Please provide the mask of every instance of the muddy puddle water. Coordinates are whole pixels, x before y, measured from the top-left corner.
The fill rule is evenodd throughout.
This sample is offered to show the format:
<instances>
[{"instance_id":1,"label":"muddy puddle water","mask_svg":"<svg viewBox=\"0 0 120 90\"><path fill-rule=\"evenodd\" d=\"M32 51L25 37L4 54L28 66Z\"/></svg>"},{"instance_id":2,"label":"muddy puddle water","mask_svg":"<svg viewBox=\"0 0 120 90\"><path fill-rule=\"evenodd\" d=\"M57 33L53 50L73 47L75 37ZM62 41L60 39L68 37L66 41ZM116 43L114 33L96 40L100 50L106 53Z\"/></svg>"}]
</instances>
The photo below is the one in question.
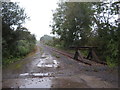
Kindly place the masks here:
<instances>
[{"instance_id":1,"label":"muddy puddle water","mask_svg":"<svg viewBox=\"0 0 120 90\"><path fill-rule=\"evenodd\" d=\"M37 67L40 67L38 68L42 67L49 68L53 68L51 67L55 68L59 66L59 62L56 60L54 60L52 56L48 54L45 54L45 53L40 57L43 57L39 60L39 64L38 62Z\"/></svg>"},{"instance_id":2,"label":"muddy puddle water","mask_svg":"<svg viewBox=\"0 0 120 90\"><path fill-rule=\"evenodd\" d=\"M51 88L52 82L53 77L51 77L52 72L45 73L41 73L40 71L40 73L36 73L32 72L33 73L22 73L18 76L22 78L23 77L24 78L25 76L25 80L21 81L25 84L18 85L21 86L18 88ZM54 68L58 67L59 63L58 61L53 59L53 58L50 54L42 53L44 54L40 57L42 58L40 58L35 61L38 61L38 63L36 63L36 67L39 68Z\"/></svg>"},{"instance_id":3,"label":"muddy puddle water","mask_svg":"<svg viewBox=\"0 0 120 90\"><path fill-rule=\"evenodd\" d=\"M4 80L3 85L4 88L51 88L52 83L52 79L53 81L54 77L52 77L52 73L54 72L50 72L44 73L40 71L36 72L34 68L38 68L36 69L43 68L53 68L53 70L58 67L59 63L58 61L53 58L55 57L53 57L49 54L43 53L43 55L39 58L34 57L34 59L31 65L33 65L32 69L31 67L32 72L30 71L27 72L26 70L26 73L20 73L18 77L19 78L9 79Z\"/></svg>"},{"instance_id":4,"label":"muddy puddle water","mask_svg":"<svg viewBox=\"0 0 120 90\"><path fill-rule=\"evenodd\" d=\"M34 78L32 79L26 79L25 84L20 86L19 88L50 88L51 86L51 82L50 78Z\"/></svg>"},{"instance_id":5,"label":"muddy puddle water","mask_svg":"<svg viewBox=\"0 0 120 90\"><path fill-rule=\"evenodd\" d=\"M21 77L31 76L34 77L46 77L51 75L51 73L24 73L19 75Z\"/></svg>"}]
</instances>

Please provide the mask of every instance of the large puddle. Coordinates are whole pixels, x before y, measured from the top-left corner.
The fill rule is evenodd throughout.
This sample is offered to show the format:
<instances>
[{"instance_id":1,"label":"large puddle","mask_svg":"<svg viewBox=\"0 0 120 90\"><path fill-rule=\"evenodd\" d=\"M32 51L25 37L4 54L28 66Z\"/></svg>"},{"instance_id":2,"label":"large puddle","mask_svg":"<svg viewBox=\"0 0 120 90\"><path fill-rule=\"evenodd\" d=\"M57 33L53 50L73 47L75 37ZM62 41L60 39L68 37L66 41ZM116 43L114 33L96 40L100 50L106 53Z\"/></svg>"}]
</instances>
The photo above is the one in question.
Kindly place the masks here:
<instances>
[{"instance_id":1,"label":"large puddle","mask_svg":"<svg viewBox=\"0 0 120 90\"><path fill-rule=\"evenodd\" d=\"M39 63L38 62L37 67L49 67L47 68L56 67L54 68L58 67L58 63L57 60L55 60L49 61L49 59L45 60L46 59L41 59Z\"/></svg>"},{"instance_id":2,"label":"large puddle","mask_svg":"<svg viewBox=\"0 0 120 90\"><path fill-rule=\"evenodd\" d=\"M50 73L25 73L18 75L21 77L33 76L34 77L43 77L50 76L52 74Z\"/></svg>"},{"instance_id":3,"label":"large puddle","mask_svg":"<svg viewBox=\"0 0 120 90\"><path fill-rule=\"evenodd\" d=\"M44 53L43 54L41 57L43 58L40 59L38 65L37 63L37 67L39 67L52 68L52 67L55 68L59 66L59 65L58 61L53 59L52 56Z\"/></svg>"},{"instance_id":4,"label":"large puddle","mask_svg":"<svg viewBox=\"0 0 120 90\"><path fill-rule=\"evenodd\" d=\"M54 77L52 76L53 72L42 73L39 71L37 72L23 73L19 74L19 78L15 79L9 79L4 81L3 87L18 88L50 88L52 84L52 80ZM36 57L33 58L37 60L34 61L37 61L36 64L32 64L39 69L40 68L57 68L59 66L59 62L58 61L54 59L55 58L50 55L50 54L42 53L44 54L40 57L42 58L37 59Z\"/></svg>"},{"instance_id":5,"label":"large puddle","mask_svg":"<svg viewBox=\"0 0 120 90\"><path fill-rule=\"evenodd\" d=\"M27 79L25 82L25 84L20 86L19 88L50 88L52 83L50 78L34 78L32 79Z\"/></svg>"}]
</instances>

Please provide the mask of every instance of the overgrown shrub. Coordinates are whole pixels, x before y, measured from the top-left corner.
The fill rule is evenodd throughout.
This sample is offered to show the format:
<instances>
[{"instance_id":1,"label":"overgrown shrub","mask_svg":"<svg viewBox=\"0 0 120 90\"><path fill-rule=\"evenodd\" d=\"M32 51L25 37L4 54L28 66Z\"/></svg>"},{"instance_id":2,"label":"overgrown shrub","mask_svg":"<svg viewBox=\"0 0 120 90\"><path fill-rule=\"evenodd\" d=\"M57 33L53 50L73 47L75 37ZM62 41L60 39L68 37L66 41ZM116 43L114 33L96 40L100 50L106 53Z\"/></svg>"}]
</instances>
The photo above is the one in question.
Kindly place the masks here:
<instances>
[{"instance_id":1,"label":"overgrown shrub","mask_svg":"<svg viewBox=\"0 0 120 90\"><path fill-rule=\"evenodd\" d=\"M2 15L1 13L2 17L2 62L3 66L5 66L18 60L29 53L31 51L34 49L36 41L35 35L33 35L27 30L28 29L22 26L22 25L28 17L27 16L25 13L23 8L20 8L18 3L10 2L2 2L2 6L1 11L2 9ZM15 26L16 28L12 27Z\"/></svg>"}]
</instances>

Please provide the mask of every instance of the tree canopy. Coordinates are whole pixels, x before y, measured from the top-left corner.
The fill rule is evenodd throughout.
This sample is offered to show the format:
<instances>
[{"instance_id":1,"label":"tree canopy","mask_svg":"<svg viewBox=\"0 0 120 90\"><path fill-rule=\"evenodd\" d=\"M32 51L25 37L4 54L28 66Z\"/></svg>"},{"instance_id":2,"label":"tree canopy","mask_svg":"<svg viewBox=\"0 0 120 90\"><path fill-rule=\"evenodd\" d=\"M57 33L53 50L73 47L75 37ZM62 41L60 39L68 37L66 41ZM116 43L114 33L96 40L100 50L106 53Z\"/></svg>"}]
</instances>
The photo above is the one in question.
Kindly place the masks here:
<instances>
[{"instance_id":1,"label":"tree canopy","mask_svg":"<svg viewBox=\"0 0 120 90\"><path fill-rule=\"evenodd\" d=\"M62 46L62 47L66 48L72 45L77 46L97 46L99 47L97 52L101 59L102 60L110 62L114 62L117 63L118 61L119 44L120 44L119 39L120 41L120 33L119 35L117 16L119 13L117 4L111 1L106 1L102 2L91 2L87 3L79 2L80 3L74 2L62 2L58 3L58 7L53 13L53 24L51 25L53 34L57 34L60 38L60 42Z\"/></svg>"},{"instance_id":2,"label":"tree canopy","mask_svg":"<svg viewBox=\"0 0 120 90\"><path fill-rule=\"evenodd\" d=\"M35 35L33 35L27 30L28 29L22 26L22 24L26 21L24 20L28 19L27 15L25 13L24 9L20 7L18 3L10 2L2 2L2 49L3 47L2 51L3 61L3 65L7 65L10 61L11 62L15 61L15 58L24 56L34 49L34 48L36 41Z\"/></svg>"}]
</instances>

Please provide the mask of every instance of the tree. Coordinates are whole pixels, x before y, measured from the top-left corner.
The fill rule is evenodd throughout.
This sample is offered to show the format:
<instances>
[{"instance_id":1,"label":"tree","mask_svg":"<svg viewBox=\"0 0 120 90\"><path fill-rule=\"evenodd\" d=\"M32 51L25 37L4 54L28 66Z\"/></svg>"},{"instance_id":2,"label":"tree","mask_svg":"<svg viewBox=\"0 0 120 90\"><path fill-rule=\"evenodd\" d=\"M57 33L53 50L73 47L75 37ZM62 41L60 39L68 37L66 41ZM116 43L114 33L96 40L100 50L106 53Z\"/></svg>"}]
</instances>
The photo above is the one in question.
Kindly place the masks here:
<instances>
[{"instance_id":1,"label":"tree","mask_svg":"<svg viewBox=\"0 0 120 90\"><path fill-rule=\"evenodd\" d=\"M2 48L3 60L3 65L4 65L8 64L9 60L10 62L12 61L8 59L10 58L14 58L21 57L27 54L34 49L36 41L35 35L33 35L27 30L28 29L22 26L22 24L26 21L24 20L28 19L27 15L25 13L24 9L19 7L18 3L10 2L2 2L2 46L3 50ZM11 60L14 61L14 59Z\"/></svg>"},{"instance_id":2,"label":"tree","mask_svg":"<svg viewBox=\"0 0 120 90\"><path fill-rule=\"evenodd\" d=\"M84 44L88 42L87 41L90 35L89 35L91 31L91 29L90 25L92 24L91 19L93 15L93 11L94 12L91 8L91 3L60 3L59 6L59 8L57 8L53 15L53 21L54 21L52 26L53 28L53 34L55 33L59 35L61 40L64 42L64 47L67 47L71 45L86 45Z\"/></svg>"},{"instance_id":3,"label":"tree","mask_svg":"<svg viewBox=\"0 0 120 90\"><path fill-rule=\"evenodd\" d=\"M16 36L15 35L13 26L19 26L24 22L27 17L24 11L24 9L20 8L18 4L17 6L17 3L9 2L10 3L4 2L2 2L2 37L3 43L2 41L3 52L3 56L9 56L10 50L12 50L12 44L14 44L16 40L15 41Z\"/></svg>"},{"instance_id":4,"label":"tree","mask_svg":"<svg viewBox=\"0 0 120 90\"><path fill-rule=\"evenodd\" d=\"M57 34L60 38L60 42L64 43L63 44L63 48L64 46L65 48L71 45L75 45L77 46L79 45L83 46L88 45L97 46L98 48L97 53L101 59L102 60L109 62L117 63L118 61L119 54L120 38L119 27L118 22L116 17L118 16L119 12L119 8L117 4L118 2L117 3L111 0L110 1L106 1L94 3L73 3L63 3L63 2L58 4L58 7L55 12L54 10L53 18L53 22L52 29L53 34Z\"/></svg>"},{"instance_id":5,"label":"tree","mask_svg":"<svg viewBox=\"0 0 120 90\"><path fill-rule=\"evenodd\" d=\"M118 14L118 6L117 4L113 4L115 3L110 1L104 1L106 2L96 3L94 5L95 12L93 20L95 28L94 26L95 37L97 42L96 46L97 45L99 47L98 52L99 50L99 55L101 56L101 60L107 60L113 62L117 62L118 60L117 61L118 54L117 56L118 52L118 45L119 41L118 43L117 33L118 23L116 19L116 17Z\"/></svg>"},{"instance_id":6,"label":"tree","mask_svg":"<svg viewBox=\"0 0 120 90\"><path fill-rule=\"evenodd\" d=\"M24 11L24 9L19 7L20 6L16 3L10 2L2 2L2 22L3 24L7 24L9 26L16 25L20 25L25 22L25 19L28 18Z\"/></svg>"}]
</instances>

